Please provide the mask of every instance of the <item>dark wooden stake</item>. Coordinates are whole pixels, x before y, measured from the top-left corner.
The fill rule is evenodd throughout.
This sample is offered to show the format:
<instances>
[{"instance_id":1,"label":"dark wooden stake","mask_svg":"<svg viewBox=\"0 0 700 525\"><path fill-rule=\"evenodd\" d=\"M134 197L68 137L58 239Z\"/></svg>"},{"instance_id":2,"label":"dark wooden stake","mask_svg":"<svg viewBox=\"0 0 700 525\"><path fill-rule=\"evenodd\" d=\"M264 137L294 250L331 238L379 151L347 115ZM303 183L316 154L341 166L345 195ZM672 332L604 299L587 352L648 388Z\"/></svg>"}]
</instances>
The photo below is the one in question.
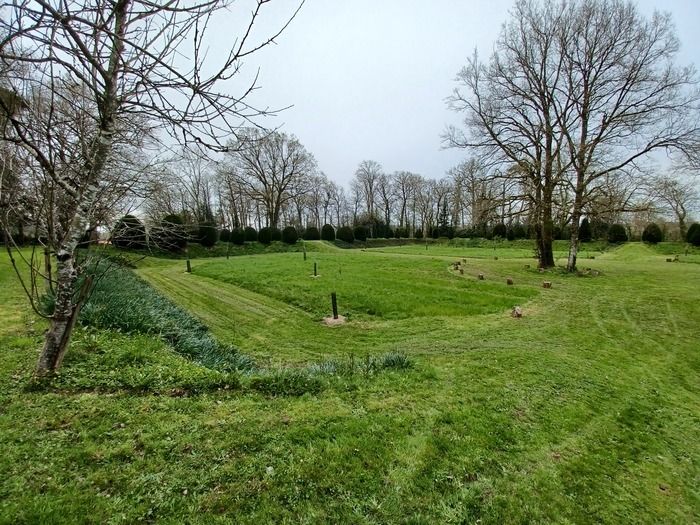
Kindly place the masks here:
<instances>
[{"instance_id":1,"label":"dark wooden stake","mask_svg":"<svg viewBox=\"0 0 700 525\"><path fill-rule=\"evenodd\" d=\"M186 261L186 271L187 273L191 273L191 263L189 257L188 257Z\"/></svg>"},{"instance_id":2,"label":"dark wooden stake","mask_svg":"<svg viewBox=\"0 0 700 525\"><path fill-rule=\"evenodd\" d=\"M314 277L318 276L317 275L317 264L318 263L314 262Z\"/></svg>"},{"instance_id":3,"label":"dark wooden stake","mask_svg":"<svg viewBox=\"0 0 700 525\"><path fill-rule=\"evenodd\" d=\"M338 319L337 301L336 292L332 292L331 295L332 307L333 315L333 319Z\"/></svg>"},{"instance_id":4,"label":"dark wooden stake","mask_svg":"<svg viewBox=\"0 0 700 525\"><path fill-rule=\"evenodd\" d=\"M307 254L305 246L305 243L303 243L303 260L306 261L307 259Z\"/></svg>"}]
</instances>

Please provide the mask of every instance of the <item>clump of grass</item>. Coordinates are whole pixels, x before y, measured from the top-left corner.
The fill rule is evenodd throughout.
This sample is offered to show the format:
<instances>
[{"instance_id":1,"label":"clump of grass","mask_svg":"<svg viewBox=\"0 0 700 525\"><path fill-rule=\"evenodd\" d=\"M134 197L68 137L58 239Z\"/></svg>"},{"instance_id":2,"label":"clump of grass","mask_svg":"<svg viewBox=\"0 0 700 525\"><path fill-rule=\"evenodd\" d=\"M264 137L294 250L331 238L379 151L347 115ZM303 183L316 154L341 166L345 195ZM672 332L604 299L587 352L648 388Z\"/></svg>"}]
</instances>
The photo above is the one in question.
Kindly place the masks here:
<instances>
[{"instance_id":1,"label":"clump of grass","mask_svg":"<svg viewBox=\"0 0 700 525\"><path fill-rule=\"evenodd\" d=\"M251 378L249 385L249 389L271 396L301 396L305 394L318 394L323 390L324 385L321 379L305 370L282 369L280 370L272 370Z\"/></svg>"},{"instance_id":2,"label":"clump of grass","mask_svg":"<svg viewBox=\"0 0 700 525\"><path fill-rule=\"evenodd\" d=\"M346 359L336 359L310 365L307 369L311 374L321 374L342 376L346 376L356 374L363 374L367 375L390 369L403 370L412 368L413 364L406 354L398 352L390 352L376 356L367 355L363 358L356 358L352 355Z\"/></svg>"},{"instance_id":3,"label":"clump of grass","mask_svg":"<svg viewBox=\"0 0 700 525\"><path fill-rule=\"evenodd\" d=\"M175 351L206 367L227 372L252 370L255 366L253 360L230 346L221 344L212 337L205 325L161 295L146 282L127 269L119 268L108 273L97 284L90 298L81 311L80 320L81 324L129 333L145 334L158 336L172 346Z\"/></svg>"}]
</instances>

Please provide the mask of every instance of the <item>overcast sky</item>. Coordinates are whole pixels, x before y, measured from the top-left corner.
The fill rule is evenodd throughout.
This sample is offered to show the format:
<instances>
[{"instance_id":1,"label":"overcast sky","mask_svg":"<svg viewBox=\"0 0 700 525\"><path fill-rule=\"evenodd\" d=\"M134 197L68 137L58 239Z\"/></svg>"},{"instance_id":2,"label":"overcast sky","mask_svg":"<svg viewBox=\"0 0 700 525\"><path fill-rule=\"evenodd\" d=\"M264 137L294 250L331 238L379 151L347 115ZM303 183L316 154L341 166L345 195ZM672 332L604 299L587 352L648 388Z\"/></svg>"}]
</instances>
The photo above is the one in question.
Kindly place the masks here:
<instances>
[{"instance_id":1,"label":"overcast sky","mask_svg":"<svg viewBox=\"0 0 700 525\"><path fill-rule=\"evenodd\" d=\"M275 118L262 121L265 126L281 125L283 131L294 134L315 156L321 169L333 180L347 185L361 160L377 160L388 173L398 170L406 170L437 179L466 156L463 150L442 150L440 136L447 124L459 122L459 116L446 109L445 99L453 88L455 75L477 47L482 58L488 56L513 2L508 0L307 0L299 14L277 41L278 45L267 48L247 61L248 73L260 66L259 91L254 95L257 101L272 108L294 105ZM698 25L700 21L700 0L640 1L639 6L644 14L659 9L672 12L682 46L679 63L697 63L700 56ZM256 29L257 37L268 33L288 15L292 0L277 0L265 5L263 22ZM233 26L222 20L216 31L224 43Z\"/></svg>"}]
</instances>

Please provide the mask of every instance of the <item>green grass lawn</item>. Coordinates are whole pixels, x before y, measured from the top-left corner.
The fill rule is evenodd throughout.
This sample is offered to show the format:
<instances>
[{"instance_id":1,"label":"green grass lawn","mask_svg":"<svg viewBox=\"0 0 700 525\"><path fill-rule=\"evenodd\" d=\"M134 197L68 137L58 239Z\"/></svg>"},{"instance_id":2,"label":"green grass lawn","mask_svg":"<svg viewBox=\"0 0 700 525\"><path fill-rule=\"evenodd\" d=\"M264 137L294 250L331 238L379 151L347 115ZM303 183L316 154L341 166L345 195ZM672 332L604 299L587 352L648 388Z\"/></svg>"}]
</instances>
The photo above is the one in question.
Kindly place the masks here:
<instances>
[{"instance_id":1,"label":"green grass lawn","mask_svg":"<svg viewBox=\"0 0 700 525\"><path fill-rule=\"evenodd\" d=\"M413 360L414 369L339 380L317 395L270 397L246 390L213 390L198 394L27 388L44 327L28 312L5 258L0 258L0 419L0 523L218 523L692 523L700 521L700 273L696 250L685 256L680 245L650 247L634 243L603 252L597 246L580 264L602 272L596 277L537 272L531 250L521 244L486 247L416 245L344 251L321 243L304 261L300 252L194 260L192 275L185 274L183 261L144 261L137 273L207 324L218 340L233 344L265 366L300 366L320 359L404 351ZM128 373L185 375L206 373L153 338L80 328L62 374L89 375L93 366L100 381ZM330 313L330 291L336 291L347 325L324 327L319 320ZM467 257L464 276L451 270L450 263ZM522 305L524 318L512 319L509 308ZM666 263L667 256L680 253L680 263ZM551 290L541 289L543 278L554 282ZM320 278L311 278L316 261Z\"/></svg>"}]
</instances>

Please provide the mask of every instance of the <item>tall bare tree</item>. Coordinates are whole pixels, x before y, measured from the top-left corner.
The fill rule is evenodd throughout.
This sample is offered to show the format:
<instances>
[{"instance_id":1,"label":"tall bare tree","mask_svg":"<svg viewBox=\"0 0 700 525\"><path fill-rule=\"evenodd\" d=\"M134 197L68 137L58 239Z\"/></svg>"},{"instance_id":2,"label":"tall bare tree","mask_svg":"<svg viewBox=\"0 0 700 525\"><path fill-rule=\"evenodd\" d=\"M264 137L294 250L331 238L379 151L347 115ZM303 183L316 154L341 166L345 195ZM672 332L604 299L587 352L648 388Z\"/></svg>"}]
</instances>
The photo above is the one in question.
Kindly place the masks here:
<instances>
[{"instance_id":1,"label":"tall bare tree","mask_svg":"<svg viewBox=\"0 0 700 525\"><path fill-rule=\"evenodd\" d=\"M540 268L554 266L553 243L552 197L568 166L562 164L563 137L557 126L558 115L554 108L558 94L558 83L563 72L561 64L552 55L550 51L558 41L560 24L566 5L546 1L541 5L525 0L516 3L496 42L494 52L487 63L482 63L476 54L457 75L458 84L448 102L453 110L465 113L466 132L454 127L449 128L444 138L447 146L472 149L488 162L519 166L519 174L526 176L534 190L533 194Z\"/></svg>"},{"instance_id":2,"label":"tall bare tree","mask_svg":"<svg viewBox=\"0 0 700 525\"><path fill-rule=\"evenodd\" d=\"M3 129L3 140L16 146L31 161L30 169L49 180L53 193L52 208L43 210L44 222L54 221L53 227L42 232L56 258L55 303L37 367L38 375L55 371L63 360L84 294L75 292L80 281L86 293L91 278L81 279L87 268L76 261L76 248L90 223L103 187L112 183L104 176L119 144L139 146L144 137L163 130L177 139L216 149L223 148L222 140L238 130L242 121L249 121L261 113L245 101L252 86L248 85L233 94L230 85L223 89L220 84L239 73L242 61L273 41L278 34L254 43L252 28L268 1L258 0L241 33L226 53L206 53L209 20L216 16L224 16L230 2L213 0L188 2L175 0L162 3L143 0L117 0L113 2L65 0L30 0L20 3L9 0L0 4L0 61L7 70L7 87L27 101L27 108L13 114L1 99L0 105L10 124ZM32 264L33 274L42 271Z\"/></svg>"},{"instance_id":3,"label":"tall bare tree","mask_svg":"<svg viewBox=\"0 0 700 525\"><path fill-rule=\"evenodd\" d=\"M238 138L229 145L228 161L231 172L237 174L241 186L247 194L264 208L267 226L278 227L283 209L289 201L308 192L311 179L317 169L314 157L299 141L296 137L279 132L269 133L256 127L237 132Z\"/></svg>"},{"instance_id":4,"label":"tall bare tree","mask_svg":"<svg viewBox=\"0 0 700 525\"><path fill-rule=\"evenodd\" d=\"M555 105L559 118L558 123L564 135L575 179L573 183L574 197L571 221L571 239L567 268L570 272L576 269L579 221L584 207L588 188L599 178L624 172L651 152L660 149L674 149L689 153L697 143L700 126L698 107L700 99L693 67L678 67L674 63L679 47L670 14L658 12L648 19L641 15L634 4L620 0L582 0L570 3L561 21L560 39L552 51L552 56L564 66L559 98L565 101Z\"/></svg>"},{"instance_id":5,"label":"tall bare tree","mask_svg":"<svg viewBox=\"0 0 700 525\"><path fill-rule=\"evenodd\" d=\"M663 175L654 177L647 182L646 192L658 210L664 213L673 215L678 222L680 238L685 239L687 231L687 222L689 213L697 207L700 202L700 196L697 181L688 178L673 177L669 175Z\"/></svg>"}]
</instances>

